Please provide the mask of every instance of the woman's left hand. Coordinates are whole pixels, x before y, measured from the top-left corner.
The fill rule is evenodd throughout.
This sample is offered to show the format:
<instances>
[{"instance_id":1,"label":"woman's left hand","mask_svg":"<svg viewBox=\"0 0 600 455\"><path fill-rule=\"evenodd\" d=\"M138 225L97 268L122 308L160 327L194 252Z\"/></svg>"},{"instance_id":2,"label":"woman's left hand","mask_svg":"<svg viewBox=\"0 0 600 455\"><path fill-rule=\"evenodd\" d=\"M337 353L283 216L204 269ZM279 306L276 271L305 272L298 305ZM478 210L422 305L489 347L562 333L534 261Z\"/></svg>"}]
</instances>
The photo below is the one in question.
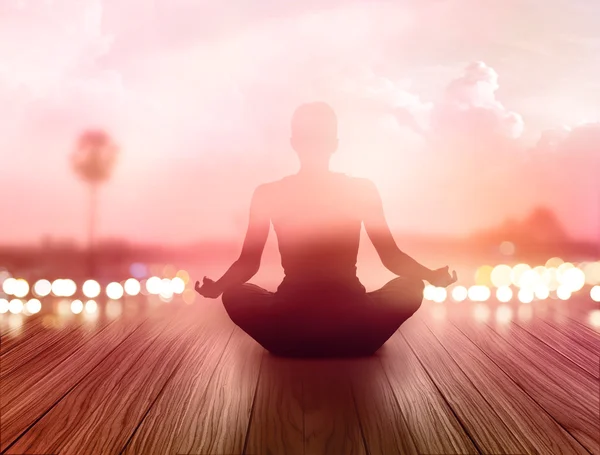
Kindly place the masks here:
<instances>
[{"instance_id":1,"label":"woman's left hand","mask_svg":"<svg viewBox=\"0 0 600 455\"><path fill-rule=\"evenodd\" d=\"M199 281L196 282L195 287L196 292L197 292L204 297L214 299L220 297L223 291L218 284L214 281L204 276L203 281L201 287Z\"/></svg>"}]
</instances>

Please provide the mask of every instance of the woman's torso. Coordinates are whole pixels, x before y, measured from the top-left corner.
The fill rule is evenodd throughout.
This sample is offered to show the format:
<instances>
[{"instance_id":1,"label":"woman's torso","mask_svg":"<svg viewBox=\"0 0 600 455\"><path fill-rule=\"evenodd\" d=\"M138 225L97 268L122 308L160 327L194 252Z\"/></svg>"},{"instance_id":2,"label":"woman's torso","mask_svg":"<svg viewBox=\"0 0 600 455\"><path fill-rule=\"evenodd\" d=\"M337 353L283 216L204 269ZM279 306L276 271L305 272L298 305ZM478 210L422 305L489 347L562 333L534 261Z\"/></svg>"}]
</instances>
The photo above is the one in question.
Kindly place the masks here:
<instances>
[{"instance_id":1,"label":"woman's torso","mask_svg":"<svg viewBox=\"0 0 600 455\"><path fill-rule=\"evenodd\" d=\"M285 277L278 289L278 294L288 294L327 293L331 292L356 294L366 292L356 274L356 266L363 215L363 208L360 202L356 180L343 174L330 173L320 178L310 178L299 175L290 176L271 184L270 208L271 218L277 237Z\"/></svg>"}]
</instances>

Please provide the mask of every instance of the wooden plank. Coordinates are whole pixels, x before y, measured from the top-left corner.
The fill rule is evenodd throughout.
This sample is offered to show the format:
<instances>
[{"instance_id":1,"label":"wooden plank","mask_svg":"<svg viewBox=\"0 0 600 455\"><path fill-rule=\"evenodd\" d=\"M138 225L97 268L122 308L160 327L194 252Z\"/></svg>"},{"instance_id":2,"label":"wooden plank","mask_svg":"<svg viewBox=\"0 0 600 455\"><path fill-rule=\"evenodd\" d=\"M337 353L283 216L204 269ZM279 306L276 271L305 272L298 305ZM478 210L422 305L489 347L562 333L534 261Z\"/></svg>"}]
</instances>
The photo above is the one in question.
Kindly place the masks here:
<instances>
[{"instance_id":1,"label":"wooden plank","mask_svg":"<svg viewBox=\"0 0 600 455\"><path fill-rule=\"evenodd\" d=\"M384 371L379 357L349 361L345 367L346 373L350 379L352 392L368 453L379 454L417 454L421 453L416 446L408 426Z\"/></svg>"},{"instance_id":2,"label":"wooden plank","mask_svg":"<svg viewBox=\"0 0 600 455\"><path fill-rule=\"evenodd\" d=\"M208 385L232 335L234 326L230 321L225 321L222 314L218 319L212 312L209 316L203 312L203 318L206 322L193 338L188 341L190 348L180 367L169 382L161 395L130 439L122 453L134 455L149 453L171 454L176 452L178 441L183 438L184 432L188 431L186 417L197 411L197 407L207 390Z\"/></svg>"},{"instance_id":3,"label":"wooden plank","mask_svg":"<svg viewBox=\"0 0 600 455\"><path fill-rule=\"evenodd\" d=\"M165 321L145 320L137 330L100 362L75 386L19 439L10 451L16 453L63 453L70 440L74 438L81 431L87 431L91 419L106 402L114 399L115 391L119 389L119 383L127 380L127 375L132 368L137 369L143 366L147 369L149 362L149 353L154 354L164 348L164 337L159 337L172 318ZM161 346L153 346L158 341Z\"/></svg>"},{"instance_id":4,"label":"wooden plank","mask_svg":"<svg viewBox=\"0 0 600 455\"><path fill-rule=\"evenodd\" d=\"M67 337L85 322L80 319L67 321L56 328L52 325L42 323L36 324L28 330L26 335L20 336L18 342L14 343L8 350L0 353L0 380L2 380L15 370L25 365L34 358L38 356L43 355L46 350L60 342L60 340Z\"/></svg>"},{"instance_id":5,"label":"wooden plank","mask_svg":"<svg viewBox=\"0 0 600 455\"><path fill-rule=\"evenodd\" d=\"M75 427L60 450L61 454L78 454L82 453L115 454L120 453L128 440L160 394L169 380L180 365L188 346L187 341L195 331L197 325L193 318L185 317L177 317L159 336L157 340L144 353L137 366L129 369L107 399L103 401L88 420ZM147 323L158 324L164 327L165 321L154 319ZM178 316L190 314L186 311Z\"/></svg>"},{"instance_id":6,"label":"wooden plank","mask_svg":"<svg viewBox=\"0 0 600 455\"><path fill-rule=\"evenodd\" d=\"M404 324L402 334L421 362L429 375L444 398L448 403L479 451L483 453L506 454L529 453L527 436L522 434L518 427L502 419L499 414L503 411L488 402L490 391L478 389L471 380L443 347L438 340L419 318L414 316Z\"/></svg>"},{"instance_id":7,"label":"wooden plank","mask_svg":"<svg viewBox=\"0 0 600 455\"><path fill-rule=\"evenodd\" d=\"M575 321L586 328L589 335L591 337L595 340L594 346L596 346L598 351L600 351L600 326L591 323L590 318L592 312L600 310L600 303L594 302L588 299L571 300L566 302L560 301L555 301L551 303L550 309L567 317Z\"/></svg>"},{"instance_id":8,"label":"wooden plank","mask_svg":"<svg viewBox=\"0 0 600 455\"><path fill-rule=\"evenodd\" d=\"M562 331L558 329L553 325L542 319L534 318L526 322L520 321L517 317L511 321L541 341L596 378L600 378L600 355L593 353L573 338L568 336Z\"/></svg>"},{"instance_id":9,"label":"wooden plank","mask_svg":"<svg viewBox=\"0 0 600 455\"><path fill-rule=\"evenodd\" d=\"M144 320L123 319L95 330L94 324L86 325L74 332L72 337L68 337L69 343L62 345L60 350L50 354L48 350L45 356L36 359L28 364L28 368L21 368L17 370L0 384L3 399L1 404L2 419L0 426L2 438L0 450L3 450L53 406L100 362L139 327Z\"/></svg>"},{"instance_id":10,"label":"wooden plank","mask_svg":"<svg viewBox=\"0 0 600 455\"><path fill-rule=\"evenodd\" d=\"M322 454L343 454L350 455L367 453L357 412L353 399L350 381L342 367L344 360L303 360L301 365L305 424L305 453L313 455Z\"/></svg>"},{"instance_id":11,"label":"wooden plank","mask_svg":"<svg viewBox=\"0 0 600 455\"><path fill-rule=\"evenodd\" d=\"M2 409L3 415L6 406L10 406L13 401L20 398L21 391L33 388L35 384L44 379L59 365L79 350L95 337L102 333L111 323L103 319L88 320L75 330L70 332L69 336L58 339L55 343L47 348L43 356L37 356L31 359L24 368L20 368L2 378L0 387L3 393ZM127 323L124 331L129 332Z\"/></svg>"},{"instance_id":12,"label":"wooden plank","mask_svg":"<svg viewBox=\"0 0 600 455\"><path fill-rule=\"evenodd\" d=\"M581 445L540 406L526 393L476 345L474 340L470 339L448 322L438 323L431 321L426 321L427 325L463 371L500 416L513 433L527 449L527 453L563 453L582 454L586 453L585 448ZM479 333L491 330L482 324L479 328ZM508 350L503 355L510 355Z\"/></svg>"},{"instance_id":13,"label":"wooden plank","mask_svg":"<svg viewBox=\"0 0 600 455\"><path fill-rule=\"evenodd\" d=\"M190 404L183 419L174 453L207 454L225 454L242 453L259 376L260 365L264 349L240 329L236 328L217 366L204 394L195 396L198 400Z\"/></svg>"},{"instance_id":14,"label":"wooden plank","mask_svg":"<svg viewBox=\"0 0 600 455\"><path fill-rule=\"evenodd\" d=\"M266 353L261 366L259 382L249 428L245 454L275 454L298 455L304 454L304 415L302 397L301 362L295 359L279 358Z\"/></svg>"},{"instance_id":15,"label":"wooden plank","mask_svg":"<svg viewBox=\"0 0 600 455\"><path fill-rule=\"evenodd\" d=\"M38 330L42 327L43 319L39 314L27 317L22 315L2 314L0 316L0 324L3 328L0 338L0 353L7 353L24 339L28 337L30 331ZM19 324L10 323L12 317L13 320L21 320Z\"/></svg>"},{"instance_id":16,"label":"wooden plank","mask_svg":"<svg viewBox=\"0 0 600 455\"><path fill-rule=\"evenodd\" d=\"M419 361L401 334L397 332L382 349L381 362L386 378L390 384L396 400L405 419L419 453L442 454L471 454L478 453L475 446Z\"/></svg>"},{"instance_id":17,"label":"wooden plank","mask_svg":"<svg viewBox=\"0 0 600 455\"><path fill-rule=\"evenodd\" d=\"M599 452L598 431L600 427L600 417L597 412L600 407L598 381L528 333L520 327L513 324L495 325L487 325L491 330L484 330L481 325L476 325L468 319L457 316L449 319L521 388L585 447L594 453Z\"/></svg>"},{"instance_id":18,"label":"wooden plank","mask_svg":"<svg viewBox=\"0 0 600 455\"><path fill-rule=\"evenodd\" d=\"M559 321L552 319L543 319L544 323L546 323L575 341L581 346L590 352L596 354L600 353L600 344L595 333L589 328L569 318L565 317L563 320Z\"/></svg>"}]
</instances>

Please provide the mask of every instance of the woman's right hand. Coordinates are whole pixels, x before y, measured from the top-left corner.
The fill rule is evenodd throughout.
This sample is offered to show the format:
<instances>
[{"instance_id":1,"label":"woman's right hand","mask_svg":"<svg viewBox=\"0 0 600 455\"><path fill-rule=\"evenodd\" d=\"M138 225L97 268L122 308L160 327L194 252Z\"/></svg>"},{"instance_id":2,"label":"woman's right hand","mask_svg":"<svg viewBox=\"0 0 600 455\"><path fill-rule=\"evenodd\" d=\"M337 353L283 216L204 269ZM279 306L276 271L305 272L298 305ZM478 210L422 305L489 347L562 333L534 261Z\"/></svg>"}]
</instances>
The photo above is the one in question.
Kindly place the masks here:
<instances>
[{"instance_id":1,"label":"woman's right hand","mask_svg":"<svg viewBox=\"0 0 600 455\"><path fill-rule=\"evenodd\" d=\"M430 277L427 281L434 286L439 287L446 287L456 282L457 280L457 276L456 271L452 271L452 274L449 273L449 267L447 266L439 269L432 270Z\"/></svg>"}]
</instances>

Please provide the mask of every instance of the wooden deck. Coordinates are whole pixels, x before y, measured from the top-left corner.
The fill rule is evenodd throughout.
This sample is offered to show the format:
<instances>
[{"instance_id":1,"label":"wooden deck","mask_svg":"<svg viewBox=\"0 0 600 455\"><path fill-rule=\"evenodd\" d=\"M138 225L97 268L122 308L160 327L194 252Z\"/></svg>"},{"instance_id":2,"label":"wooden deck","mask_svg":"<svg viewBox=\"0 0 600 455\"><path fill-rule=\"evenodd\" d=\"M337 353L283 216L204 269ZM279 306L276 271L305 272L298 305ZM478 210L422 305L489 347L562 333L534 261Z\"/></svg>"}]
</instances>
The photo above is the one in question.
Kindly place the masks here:
<instances>
[{"instance_id":1,"label":"wooden deck","mask_svg":"<svg viewBox=\"0 0 600 455\"><path fill-rule=\"evenodd\" d=\"M290 360L270 356L228 320L220 302L207 301L191 306L173 303L154 306L128 305L119 317L77 315L65 318L42 314L21 319L9 314L0 315L2 331L0 363L0 452L10 454L324 454L444 454L456 453L515 454L600 454L600 331L590 313L600 307L581 297L567 302L549 301L523 305L477 304L425 304L373 358L350 360Z\"/></svg>"}]
</instances>

